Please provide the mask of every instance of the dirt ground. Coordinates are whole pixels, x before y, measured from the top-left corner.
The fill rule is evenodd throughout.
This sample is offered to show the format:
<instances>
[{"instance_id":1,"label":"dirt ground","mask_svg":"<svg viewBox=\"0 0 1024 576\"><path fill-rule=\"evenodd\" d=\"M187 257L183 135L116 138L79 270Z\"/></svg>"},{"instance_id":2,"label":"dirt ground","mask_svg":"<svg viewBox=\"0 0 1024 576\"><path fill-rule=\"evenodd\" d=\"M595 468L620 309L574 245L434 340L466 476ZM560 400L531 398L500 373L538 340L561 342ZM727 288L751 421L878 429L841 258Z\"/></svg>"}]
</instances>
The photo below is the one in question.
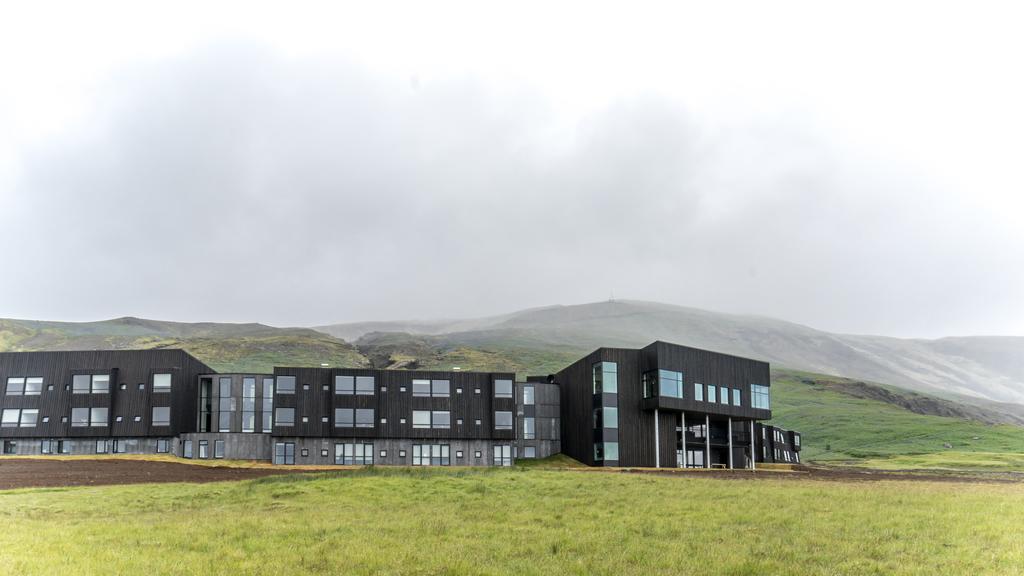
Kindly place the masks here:
<instances>
[{"instance_id":1,"label":"dirt ground","mask_svg":"<svg viewBox=\"0 0 1024 576\"><path fill-rule=\"evenodd\" d=\"M75 460L16 458L2 458L0 462L0 490L14 488L80 486L166 482L208 482L249 479L282 474L301 472L301 470L286 469L211 467L184 463L105 459L101 460L73 459Z\"/></svg>"}]
</instances>

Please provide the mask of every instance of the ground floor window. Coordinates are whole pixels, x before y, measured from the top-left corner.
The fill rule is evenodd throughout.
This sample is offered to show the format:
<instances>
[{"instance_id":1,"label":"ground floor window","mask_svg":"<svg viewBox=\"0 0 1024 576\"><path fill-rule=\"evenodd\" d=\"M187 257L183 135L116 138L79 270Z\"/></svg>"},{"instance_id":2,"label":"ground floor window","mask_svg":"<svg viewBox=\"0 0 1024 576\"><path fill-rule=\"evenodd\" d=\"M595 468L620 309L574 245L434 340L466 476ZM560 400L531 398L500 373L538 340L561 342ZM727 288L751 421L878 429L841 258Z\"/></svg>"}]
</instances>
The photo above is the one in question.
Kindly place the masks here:
<instances>
[{"instance_id":1,"label":"ground floor window","mask_svg":"<svg viewBox=\"0 0 1024 576\"><path fill-rule=\"evenodd\" d=\"M114 453L121 453L138 452L138 440L134 439L119 439L114 441Z\"/></svg>"},{"instance_id":2,"label":"ground floor window","mask_svg":"<svg viewBox=\"0 0 1024 576\"><path fill-rule=\"evenodd\" d=\"M55 441L51 440L41 440L41 454L54 454Z\"/></svg>"},{"instance_id":3,"label":"ground floor window","mask_svg":"<svg viewBox=\"0 0 1024 576\"><path fill-rule=\"evenodd\" d=\"M337 443L335 446L335 452L334 463L340 465L373 465L373 444L363 443Z\"/></svg>"},{"instance_id":4,"label":"ground floor window","mask_svg":"<svg viewBox=\"0 0 1024 576\"><path fill-rule=\"evenodd\" d=\"M17 446L15 441L10 441L8 440L3 442L3 454L16 454L17 450Z\"/></svg>"},{"instance_id":5,"label":"ground floor window","mask_svg":"<svg viewBox=\"0 0 1024 576\"><path fill-rule=\"evenodd\" d=\"M507 445L497 445L493 447L493 464L496 466L512 466L511 447Z\"/></svg>"},{"instance_id":6,"label":"ground floor window","mask_svg":"<svg viewBox=\"0 0 1024 576\"><path fill-rule=\"evenodd\" d=\"M200 440L198 448L198 457L201 459L209 459L208 446L208 440Z\"/></svg>"},{"instance_id":7,"label":"ground floor window","mask_svg":"<svg viewBox=\"0 0 1024 576\"><path fill-rule=\"evenodd\" d=\"M96 453L99 454L103 453L107 453L107 440L96 440Z\"/></svg>"},{"instance_id":8,"label":"ground floor window","mask_svg":"<svg viewBox=\"0 0 1024 576\"><path fill-rule=\"evenodd\" d=\"M215 440L214 453L214 458L221 459L225 457L225 440Z\"/></svg>"},{"instance_id":9,"label":"ground floor window","mask_svg":"<svg viewBox=\"0 0 1024 576\"><path fill-rule=\"evenodd\" d=\"M524 446L523 458L536 458L536 448L532 446Z\"/></svg>"},{"instance_id":10,"label":"ground floor window","mask_svg":"<svg viewBox=\"0 0 1024 576\"><path fill-rule=\"evenodd\" d=\"M450 465L450 445L434 444L432 445L413 445L413 453L412 457L414 466L446 466Z\"/></svg>"},{"instance_id":11,"label":"ground floor window","mask_svg":"<svg viewBox=\"0 0 1024 576\"><path fill-rule=\"evenodd\" d=\"M169 453L169 446L170 442L166 439L157 439L157 447L156 449L157 453Z\"/></svg>"},{"instance_id":12,"label":"ground floor window","mask_svg":"<svg viewBox=\"0 0 1024 576\"><path fill-rule=\"evenodd\" d=\"M295 444L288 442L277 442L275 446L274 458L273 463L275 464L294 465L295 461Z\"/></svg>"},{"instance_id":13,"label":"ground floor window","mask_svg":"<svg viewBox=\"0 0 1024 576\"><path fill-rule=\"evenodd\" d=\"M686 467L695 468L702 468L705 466L704 459L704 452L701 450L687 450L687 458Z\"/></svg>"}]
</instances>

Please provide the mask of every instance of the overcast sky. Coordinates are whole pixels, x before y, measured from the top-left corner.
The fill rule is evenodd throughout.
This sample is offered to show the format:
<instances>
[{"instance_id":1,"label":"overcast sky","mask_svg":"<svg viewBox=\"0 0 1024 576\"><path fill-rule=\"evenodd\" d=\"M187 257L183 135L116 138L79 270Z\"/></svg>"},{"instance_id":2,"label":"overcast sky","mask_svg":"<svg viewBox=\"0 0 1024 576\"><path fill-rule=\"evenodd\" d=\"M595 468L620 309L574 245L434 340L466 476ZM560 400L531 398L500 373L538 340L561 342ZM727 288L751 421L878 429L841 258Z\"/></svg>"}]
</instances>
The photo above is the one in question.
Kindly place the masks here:
<instances>
[{"instance_id":1,"label":"overcast sky","mask_svg":"<svg viewBox=\"0 0 1024 576\"><path fill-rule=\"evenodd\" d=\"M1024 95L1022 15L1014 5L972 2L948 11L936 3L754 4L715 3L671 11L632 2L615 7L516 2L501 10L431 3L340 9L294 3L277 13L251 4L163 3L159 10L118 3L39 4L0 8L0 270L0 317L87 321L127 315L186 321L257 321L277 325L310 325L359 320L480 316L537 306L627 298L778 317L832 331L930 337L959 334L1024 334Z\"/></svg>"}]
</instances>

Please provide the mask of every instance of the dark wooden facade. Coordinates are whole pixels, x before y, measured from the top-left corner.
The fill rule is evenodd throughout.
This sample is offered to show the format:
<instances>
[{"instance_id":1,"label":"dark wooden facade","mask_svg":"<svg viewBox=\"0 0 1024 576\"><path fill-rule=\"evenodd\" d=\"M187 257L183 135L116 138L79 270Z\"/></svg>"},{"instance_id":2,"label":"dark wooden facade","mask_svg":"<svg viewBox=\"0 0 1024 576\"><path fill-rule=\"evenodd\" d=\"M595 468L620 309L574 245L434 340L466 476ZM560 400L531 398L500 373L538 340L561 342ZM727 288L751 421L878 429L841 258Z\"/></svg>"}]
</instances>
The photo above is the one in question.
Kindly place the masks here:
<instances>
[{"instance_id":1,"label":"dark wooden facade","mask_svg":"<svg viewBox=\"0 0 1024 576\"><path fill-rule=\"evenodd\" d=\"M681 423L681 414L685 412L688 424L704 424L706 415L712 422L712 431L721 430L730 417L733 421L734 438L749 442L750 421L771 419L771 410L752 408L751 403L751 384L770 386L769 365L765 362L662 342L656 342L642 349L601 348L559 372L555 378L561 386L562 428L562 451L588 465L653 466L676 467L677 428ZM598 362L614 362L617 366L617 390L618 430L594 430L594 409L602 403L608 406L606 393L601 401L593 394L593 365ZM644 399L643 373L660 370L680 371L683 376L683 399L657 395ZM703 402L694 398L695 383L741 390L741 406L709 402L706 393ZM602 441L618 443L618 461L600 462L595 459L594 444ZM658 420L657 451L655 447L655 413Z\"/></svg>"},{"instance_id":2,"label":"dark wooden facade","mask_svg":"<svg viewBox=\"0 0 1024 576\"><path fill-rule=\"evenodd\" d=\"M276 367L274 376L296 376L296 394L281 394L278 386L274 396L275 407L295 407L295 426L280 426L274 421L274 436L376 438L513 440L515 431L515 398L494 398L494 380L515 380L513 373L497 373L320 368L298 368ZM336 428L334 420L334 408L374 409L374 426L370 428ZM373 395L335 395L334 382L337 375L375 377L375 391ZM413 428L413 410L450 411L450 429L433 429ZM449 397L443 398L413 396L413 379L449 380ZM513 428L509 430L494 430L494 411L513 412Z\"/></svg>"},{"instance_id":3,"label":"dark wooden facade","mask_svg":"<svg viewBox=\"0 0 1024 576\"><path fill-rule=\"evenodd\" d=\"M168 437L195 430L196 421L196 394L198 375L214 371L183 350L162 350L100 351L61 351L0 353L0 409L37 408L40 413L36 426L0 428L0 438L53 438ZM72 409L82 407L108 407L108 426L73 427L71 421ZM73 394L72 381L75 374L110 375L109 390L105 393ZM7 395L8 378L43 377L43 386L40 395ZM170 407L170 426L152 426L151 412L154 406ZM171 391L155 392L153 388L153 374L171 374Z\"/></svg>"}]
</instances>

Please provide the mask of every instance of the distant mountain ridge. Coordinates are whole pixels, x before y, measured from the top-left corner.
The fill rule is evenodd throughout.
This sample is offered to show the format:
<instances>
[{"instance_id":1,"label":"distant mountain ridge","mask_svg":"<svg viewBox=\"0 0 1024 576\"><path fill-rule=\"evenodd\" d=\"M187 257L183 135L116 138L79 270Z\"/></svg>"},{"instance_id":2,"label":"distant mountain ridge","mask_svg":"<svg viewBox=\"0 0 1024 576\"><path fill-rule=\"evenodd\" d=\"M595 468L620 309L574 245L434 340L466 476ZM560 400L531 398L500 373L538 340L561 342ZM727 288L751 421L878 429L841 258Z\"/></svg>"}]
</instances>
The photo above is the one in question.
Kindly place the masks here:
<instances>
[{"instance_id":1,"label":"distant mountain ridge","mask_svg":"<svg viewBox=\"0 0 1024 576\"><path fill-rule=\"evenodd\" d=\"M602 346L642 346L656 339L766 360L779 366L887 383L917 391L956 397L971 397L983 403L1007 403L1024 405L1024 337L954 337L931 340L836 334L781 320L760 316L729 314L651 302L611 301L588 304L539 308L495 317L454 321L422 322L386 322L327 325L316 329L359 344L377 332L403 332L434 337L441 345L479 347L516 345L559 346L585 351Z\"/></svg>"}]
</instances>

